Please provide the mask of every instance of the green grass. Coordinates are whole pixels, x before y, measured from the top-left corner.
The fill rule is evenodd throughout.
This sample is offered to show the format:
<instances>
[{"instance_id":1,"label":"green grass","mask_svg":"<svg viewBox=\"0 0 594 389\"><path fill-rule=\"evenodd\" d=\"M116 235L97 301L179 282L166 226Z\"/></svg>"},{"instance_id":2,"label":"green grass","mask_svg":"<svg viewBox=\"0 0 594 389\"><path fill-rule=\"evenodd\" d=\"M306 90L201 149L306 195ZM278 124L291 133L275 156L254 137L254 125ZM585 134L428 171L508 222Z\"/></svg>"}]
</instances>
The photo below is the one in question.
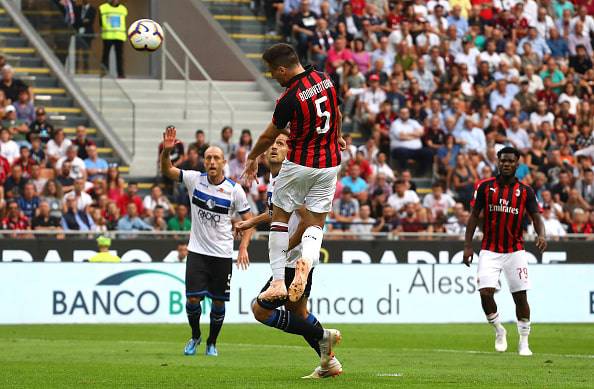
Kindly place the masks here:
<instances>
[{"instance_id":1,"label":"green grass","mask_svg":"<svg viewBox=\"0 0 594 389\"><path fill-rule=\"evenodd\" d=\"M535 356L528 358L516 355L517 333L513 324L507 325L509 350L505 355L492 352L493 334L489 325L340 325L344 340L336 352L344 367L344 373L341 377L316 382L300 380L300 376L310 373L317 364L317 357L302 339L259 325L225 325L218 343L219 358L204 357L204 343L195 357L183 357L182 352L189 330L185 325L38 325L0 326L0 388L31 387L105 387L248 388L347 387L375 388L384 387L469 387L512 388L594 387L594 325L556 325L535 323L530 341Z\"/></svg>"}]
</instances>

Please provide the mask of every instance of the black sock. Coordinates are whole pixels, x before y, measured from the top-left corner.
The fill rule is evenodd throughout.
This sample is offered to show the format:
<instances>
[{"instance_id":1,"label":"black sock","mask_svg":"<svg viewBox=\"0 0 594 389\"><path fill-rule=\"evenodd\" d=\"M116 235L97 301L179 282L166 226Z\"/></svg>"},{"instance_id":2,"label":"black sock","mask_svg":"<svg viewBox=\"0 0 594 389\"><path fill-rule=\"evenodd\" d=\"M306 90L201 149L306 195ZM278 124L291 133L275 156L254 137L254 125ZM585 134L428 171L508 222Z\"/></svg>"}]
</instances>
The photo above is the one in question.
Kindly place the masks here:
<instances>
[{"instance_id":1,"label":"black sock","mask_svg":"<svg viewBox=\"0 0 594 389\"><path fill-rule=\"evenodd\" d=\"M291 313L291 312L283 310L275 309L267 320L262 323L279 329L285 332L304 336L307 339L317 342L323 338L323 328L314 325L302 319L297 315Z\"/></svg>"},{"instance_id":2,"label":"black sock","mask_svg":"<svg viewBox=\"0 0 594 389\"><path fill-rule=\"evenodd\" d=\"M201 334L200 329L200 324L201 308L200 304L193 304L186 301L186 310L189 324L191 328L192 332L192 339L196 339L200 338Z\"/></svg>"},{"instance_id":3,"label":"black sock","mask_svg":"<svg viewBox=\"0 0 594 389\"><path fill-rule=\"evenodd\" d=\"M310 338L304 335L304 338L307 343L315 350L319 357L321 355L319 345L319 341L312 338ZM322 325L320 323L315 316L311 313L310 312L308 316L306 319L307 322L315 326L323 329Z\"/></svg>"},{"instance_id":4,"label":"black sock","mask_svg":"<svg viewBox=\"0 0 594 389\"><path fill-rule=\"evenodd\" d=\"M210 331L209 336L207 340L207 344L216 344L216 341L222 327L225 316L225 306L219 307L213 304L211 307L210 320Z\"/></svg>"}]
</instances>

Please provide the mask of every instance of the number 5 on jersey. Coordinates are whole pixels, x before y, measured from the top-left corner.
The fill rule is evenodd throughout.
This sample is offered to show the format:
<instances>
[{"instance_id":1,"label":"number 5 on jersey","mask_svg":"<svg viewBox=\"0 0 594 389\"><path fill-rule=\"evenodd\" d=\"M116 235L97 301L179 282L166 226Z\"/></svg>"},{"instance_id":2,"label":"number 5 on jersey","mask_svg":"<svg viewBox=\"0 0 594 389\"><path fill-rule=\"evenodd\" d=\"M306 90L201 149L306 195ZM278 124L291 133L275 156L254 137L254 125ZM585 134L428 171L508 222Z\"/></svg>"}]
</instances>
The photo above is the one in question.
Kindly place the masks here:
<instances>
[{"instance_id":1,"label":"number 5 on jersey","mask_svg":"<svg viewBox=\"0 0 594 389\"><path fill-rule=\"evenodd\" d=\"M329 98L327 96L323 96L315 100L316 109L317 113L317 116L321 118L325 118L324 122L323 123L323 127L316 127L316 130L318 134L322 134L326 133L329 129L330 125L330 117L331 115L329 111L323 111L322 108L322 103L326 102Z\"/></svg>"}]
</instances>

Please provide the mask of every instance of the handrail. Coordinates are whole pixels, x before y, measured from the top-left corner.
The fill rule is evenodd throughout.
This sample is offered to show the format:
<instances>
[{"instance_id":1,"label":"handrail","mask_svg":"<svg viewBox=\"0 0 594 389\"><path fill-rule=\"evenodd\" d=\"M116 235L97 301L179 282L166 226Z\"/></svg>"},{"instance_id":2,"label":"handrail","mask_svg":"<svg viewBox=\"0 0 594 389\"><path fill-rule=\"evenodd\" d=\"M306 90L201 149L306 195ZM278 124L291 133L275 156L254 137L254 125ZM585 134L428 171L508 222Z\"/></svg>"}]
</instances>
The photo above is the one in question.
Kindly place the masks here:
<instances>
[{"instance_id":1,"label":"handrail","mask_svg":"<svg viewBox=\"0 0 594 389\"><path fill-rule=\"evenodd\" d=\"M190 83L190 71L189 66L191 62L194 65L208 83L208 98L205 100L208 107L208 128L209 134L212 130L212 118L213 114L212 103L212 94L213 90L218 94L229 110L230 116L230 126L235 127L235 110L233 106L217 86L209 75L174 30L169 23L164 22L163 27L166 38L163 42L161 49L161 76L160 89L163 90L166 77L166 73L167 59L169 59L176 69L184 78L184 86L185 90L184 97L184 119L187 119L188 113L188 89L190 85L198 91L200 90ZM167 49L169 38L177 43L184 53L184 64L183 68L174 57Z\"/></svg>"},{"instance_id":2,"label":"handrail","mask_svg":"<svg viewBox=\"0 0 594 389\"><path fill-rule=\"evenodd\" d=\"M44 61L74 99L86 113L90 119L105 137L126 165L132 164L132 156L129 150L123 146L123 142L117 134L97 110L87 96L83 93L78 85L69 75L65 70L63 65L33 27L13 1L5 0L0 0L0 3L24 35L35 48Z\"/></svg>"}]
</instances>

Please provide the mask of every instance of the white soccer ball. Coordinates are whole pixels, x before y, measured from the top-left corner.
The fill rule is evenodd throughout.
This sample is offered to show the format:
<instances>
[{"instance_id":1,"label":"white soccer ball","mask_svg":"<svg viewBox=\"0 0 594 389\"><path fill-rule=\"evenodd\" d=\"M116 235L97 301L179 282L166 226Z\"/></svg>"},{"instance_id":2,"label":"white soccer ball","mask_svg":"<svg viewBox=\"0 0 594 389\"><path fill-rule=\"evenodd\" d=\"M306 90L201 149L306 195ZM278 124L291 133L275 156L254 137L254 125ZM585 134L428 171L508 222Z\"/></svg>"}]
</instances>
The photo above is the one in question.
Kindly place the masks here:
<instances>
[{"instance_id":1,"label":"white soccer ball","mask_svg":"<svg viewBox=\"0 0 594 389\"><path fill-rule=\"evenodd\" d=\"M163 28L156 22L150 19L141 19L132 23L128 29L128 38L131 45L136 51L156 51L162 45L164 38Z\"/></svg>"}]
</instances>

